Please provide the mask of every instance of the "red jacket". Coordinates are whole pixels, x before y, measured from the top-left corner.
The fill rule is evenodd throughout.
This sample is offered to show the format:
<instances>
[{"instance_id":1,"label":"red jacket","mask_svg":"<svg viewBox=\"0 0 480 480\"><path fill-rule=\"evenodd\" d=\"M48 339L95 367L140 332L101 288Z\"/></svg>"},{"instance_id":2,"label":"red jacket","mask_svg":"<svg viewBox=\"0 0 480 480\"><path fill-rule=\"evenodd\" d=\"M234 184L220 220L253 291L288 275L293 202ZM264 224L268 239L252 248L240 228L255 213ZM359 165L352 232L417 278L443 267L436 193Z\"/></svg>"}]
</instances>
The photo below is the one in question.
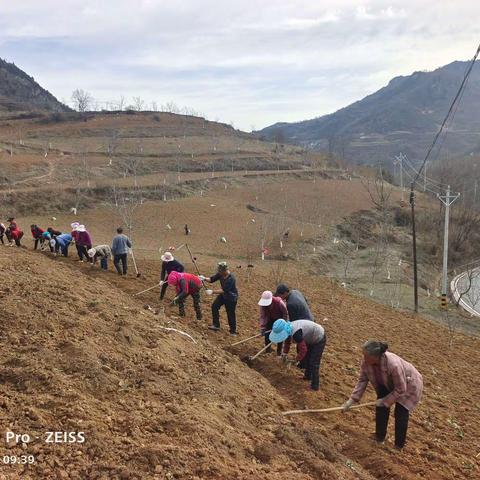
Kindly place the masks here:
<instances>
[{"instance_id":1,"label":"red jacket","mask_svg":"<svg viewBox=\"0 0 480 480\"><path fill-rule=\"evenodd\" d=\"M34 239L39 239L45 231L41 228L39 227L35 227L37 228L31 229L31 233Z\"/></svg>"},{"instance_id":2,"label":"red jacket","mask_svg":"<svg viewBox=\"0 0 480 480\"><path fill-rule=\"evenodd\" d=\"M168 276L168 285L174 285L176 289L177 297L178 295L182 298L186 297L187 295L195 293L199 291L202 285L201 279L195 275L188 273L184 273L173 271Z\"/></svg>"},{"instance_id":3,"label":"red jacket","mask_svg":"<svg viewBox=\"0 0 480 480\"><path fill-rule=\"evenodd\" d=\"M23 236L23 232L18 226L16 223L17 222L12 222L9 227L10 231L10 235L13 240L18 240L22 238Z\"/></svg>"}]
</instances>

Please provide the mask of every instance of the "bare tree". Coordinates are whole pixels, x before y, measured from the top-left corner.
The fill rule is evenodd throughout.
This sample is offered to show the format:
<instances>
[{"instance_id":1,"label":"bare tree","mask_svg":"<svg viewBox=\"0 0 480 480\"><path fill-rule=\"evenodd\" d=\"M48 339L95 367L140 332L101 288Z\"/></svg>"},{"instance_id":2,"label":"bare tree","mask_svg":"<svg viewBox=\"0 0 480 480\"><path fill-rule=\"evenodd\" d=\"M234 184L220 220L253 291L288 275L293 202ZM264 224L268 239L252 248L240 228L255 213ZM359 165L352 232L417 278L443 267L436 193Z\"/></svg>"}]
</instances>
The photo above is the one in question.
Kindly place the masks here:
<instances>
[{"instance_id":1,"label":"bare tree","mask_svg":"<svg viewBox=\"0 0 480 480\"><path fill-rule=\"evenodd\" d=\"M118 109L119 111L123 111L125 107L126 103L126 101L125 96L121 95L119 100L118 103Z\"/></svg>"},{"instance_id":2,"label":"bare tree","mask_svg":"<svg viewBox=\"0 0 480 480\"><path fill-rule=\"evenodd\" d=\"M84 112L88 110L91 106L94 101L93 97L87 92L82 89L77 89L73 91L71 98L75 109L80 112Z\"/></svg>"},{"instance_id":3,"label":"bare tree","mask_svg":"<svg viewBox=\"0 0 480 480\"><path fill-rule=\"evenodd\" d=\"M128 176L132 176L134 181L134 187L138 187L137 179L139 170L143 162L142 158L138 156L131 156L124 158L120 159L118 162L122 170L123 176L125 178Z\"/></svg>"},{"instance_id":4,"label":"bare tree","mask_svg":"<svg viewBox=\"0 0 480 480\"><path fill-rule=\"evenodd\" d=\"M135 97L132 97L134 110L139 111L143 111L145 106L145 102L144 101L141 97L137 96L133 96Z\"/></svg>"},{"instance_id":5,"label":"bare tree","mask_svg":"<svg viewBox=\"0 0 480 480\"><path fill-rule=\"evenodd\" d=\"M132 188L120 189L113 185L111 197L108 206L115 210L118 214L127 228L128 229L130 238L132 238L135 225L135 220L137 217L136 213L138 209L144 202L142 191L138 188Z\"/></svg>"},{"instance_id":6,"label":"bare tree","mask_svg":"<svg viewBox=\"0 0 480 480\"><path fill-rule=\"evenodd\" d=\"M382 168L379 168L377 175L374 180L368 178L363 184L369 195L372 202L379 214L379 230L373 250L373 256L370 262L371 270L371 286L370 295L373 296L376 286L376 281L378 273L384 265L388 257L388 235L391 229L390 214L390 199L392 187L383 179Z\"/></svg>"}]
</instances>

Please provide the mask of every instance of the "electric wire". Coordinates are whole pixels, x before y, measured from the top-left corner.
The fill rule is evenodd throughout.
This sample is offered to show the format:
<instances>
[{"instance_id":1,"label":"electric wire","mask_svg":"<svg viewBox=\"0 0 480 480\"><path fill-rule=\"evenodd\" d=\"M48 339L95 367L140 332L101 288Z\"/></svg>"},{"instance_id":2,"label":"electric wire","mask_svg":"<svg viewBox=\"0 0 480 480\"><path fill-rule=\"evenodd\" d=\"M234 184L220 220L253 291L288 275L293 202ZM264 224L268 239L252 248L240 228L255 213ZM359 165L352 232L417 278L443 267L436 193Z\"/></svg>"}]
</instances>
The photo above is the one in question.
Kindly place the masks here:
<instances>
[{"instance_id":1,"label":"electric wire","mask_svg":"<svg viewBox=\"0 0 480 480\"><path fill-rule=\"evenodd\" d=\"M435 136L433 141L427 152L422 164L416 176L413 181L413 185L415 184L424 168L426 163L429 158L431 153L444 129L446 124L455 108L457 102L461 96L477 58L480 53L480 44L479 44L475 54L468 68L465 73L462 81L459 88L441 125L440 128Z\"/></svg>"}]
</instances>

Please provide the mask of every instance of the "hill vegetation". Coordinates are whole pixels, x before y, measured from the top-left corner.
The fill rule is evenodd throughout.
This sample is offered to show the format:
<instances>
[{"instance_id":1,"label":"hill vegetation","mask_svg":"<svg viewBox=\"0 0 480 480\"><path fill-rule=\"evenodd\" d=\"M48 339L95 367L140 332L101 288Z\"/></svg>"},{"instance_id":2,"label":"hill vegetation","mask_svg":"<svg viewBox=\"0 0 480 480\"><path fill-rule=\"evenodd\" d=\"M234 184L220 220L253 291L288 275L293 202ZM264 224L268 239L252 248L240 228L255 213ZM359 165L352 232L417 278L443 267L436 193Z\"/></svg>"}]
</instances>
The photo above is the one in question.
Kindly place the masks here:
<instances>
[{"instance_id":1,"label":"hill vegetation","mask_svg":"<svg viewBox=\"0 0 480 480\"><path fill-rule=\"evenodd\" d=\"M55 112L66 112L71 110L57 100L52 94L40 86L32 77L28 75L14 64L5 61L0 58L0 118L3 116L10 116L21 113L28 115L34 112L42 111Z\"/></svg>"},{"instance_id":2,"label":"hill vegetation","mask_svg":"<svg viewBox=\"0 0 480 480\"><path fill-rule=\"evenodd\" d=\"M258 132L261 137L300 145L330 153L356 163L375 164L380 161L388 166L399 152L404 152L413 160L423 158L459 87L468 63L457 61L430 72L416 72L408 76L400 76L391 80L388 85L374 93L334 113L316 118L295 123L277 123ZM443 146L450 156L465 155L478 151L480 144L480 120L478 113L480 106L480 68L477 63L473 70L459 108L455 116L455 121Z\"/></svg>"}]
</instances>

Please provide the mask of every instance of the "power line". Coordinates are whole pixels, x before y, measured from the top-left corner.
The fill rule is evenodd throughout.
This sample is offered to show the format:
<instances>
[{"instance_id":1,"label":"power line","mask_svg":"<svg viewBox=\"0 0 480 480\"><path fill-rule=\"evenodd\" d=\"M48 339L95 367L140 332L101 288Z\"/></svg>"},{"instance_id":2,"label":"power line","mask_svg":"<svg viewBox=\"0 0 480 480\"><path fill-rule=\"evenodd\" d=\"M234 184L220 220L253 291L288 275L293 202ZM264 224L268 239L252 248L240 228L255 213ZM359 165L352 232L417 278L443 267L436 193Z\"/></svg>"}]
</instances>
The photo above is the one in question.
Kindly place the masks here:
<instances>
[{"instance_id":1,"label":"power line","mask_svg":"<svg viewBox=\"0 0 480 480\"><path fill-rule=\"evenodd\" d=\"M461 96L477 58L480 53L480 43L475 54L468 68L465 73L459 89L456 94L444 119L439 130L435 136L433 141L427 152L422 164L414 180L414 184L416 182L424 167L434 147L443 131L443 130L453 111L457 102Z\"/></svg>"}]
</instances>

